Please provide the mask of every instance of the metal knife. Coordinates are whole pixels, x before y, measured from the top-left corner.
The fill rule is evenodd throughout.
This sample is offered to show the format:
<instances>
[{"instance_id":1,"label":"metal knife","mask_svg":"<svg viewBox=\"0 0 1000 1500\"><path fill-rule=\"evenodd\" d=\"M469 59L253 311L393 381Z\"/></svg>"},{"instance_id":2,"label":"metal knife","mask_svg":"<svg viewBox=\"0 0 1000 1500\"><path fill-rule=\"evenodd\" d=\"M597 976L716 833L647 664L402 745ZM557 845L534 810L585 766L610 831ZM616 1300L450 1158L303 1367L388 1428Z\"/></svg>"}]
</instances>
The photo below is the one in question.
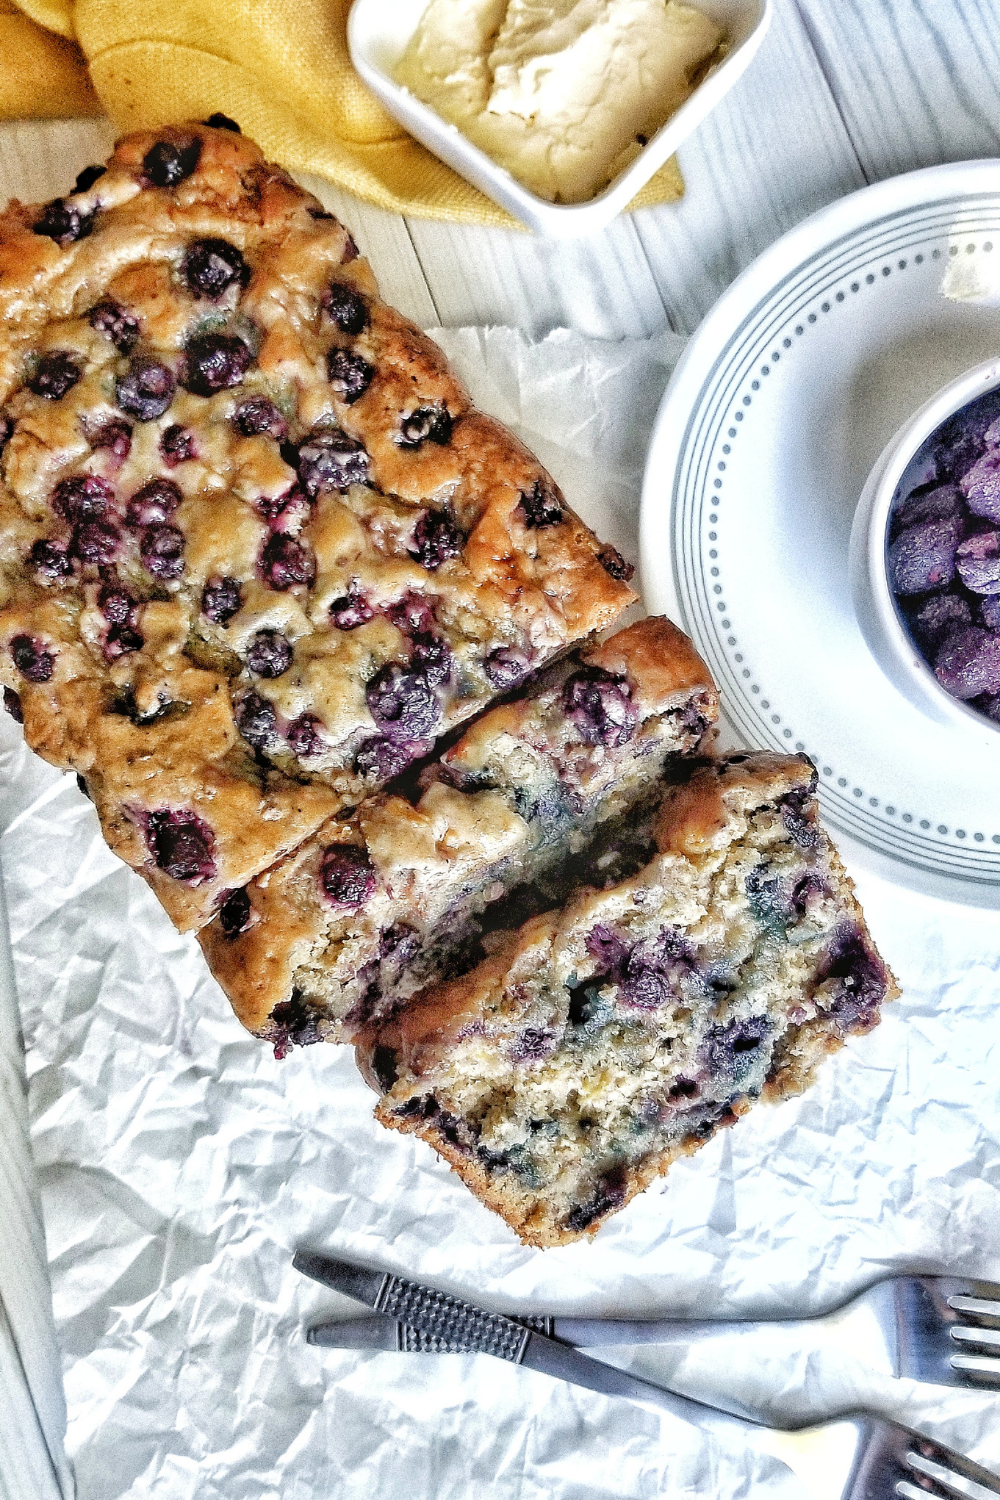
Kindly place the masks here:
<instances>
[{"instance_id":1,"label":"metal knife","mask_svg":"<svg viewBox=\"0 0 1000 1500\"><path fill-rule=\"evenodd\" d=\"M711 1408L688 1397L682 1397L586 1355L513 1318L491 1312L397 1276L305 1252L297 1252L292 1262L297 1270L332 1289L370 1307L381 1316L386 1329L376 1329L376 1337L386 1340L376 1346L390 1350L401 1348L398 1324L435 1339L440 1352L483 1352L606 1395L613 1395L656 1406L686 1421L701 1420ZM309 1342L330 1347L374 1347L364 1335L371 1332L372 1319L363 1319L355 1332L359 1342L353 1343L350 1323L319 1325L309 1330ZM729 1406L732 1413L761 1426L759 1419Z\"/></svg>"},{"instance_id":2,"label":"metal knife","mask_svg":"<svg viewBox=\"0 0 1000 1500\"><path fill-rule=\"evenodd\" d=\"M782 1325L778 1320L758 1323L747 1321L623 1320L566 1318L549 1316L529 1317L516 1316L512 1320L547 1336L582 1349L604 1346L691 1344L711 1341L729 1333L744 1335L758 1331L768 1332ZM331 1338L322 1340L331 1346L361 1349L430 1352L460 1352L454 1349L437 1346L441 1341L408 1325L383 1316L319 1326L331 1329ZM340 1330L336 1345L332 1344L334 1329Z\"/></svg>"}]
</instances>

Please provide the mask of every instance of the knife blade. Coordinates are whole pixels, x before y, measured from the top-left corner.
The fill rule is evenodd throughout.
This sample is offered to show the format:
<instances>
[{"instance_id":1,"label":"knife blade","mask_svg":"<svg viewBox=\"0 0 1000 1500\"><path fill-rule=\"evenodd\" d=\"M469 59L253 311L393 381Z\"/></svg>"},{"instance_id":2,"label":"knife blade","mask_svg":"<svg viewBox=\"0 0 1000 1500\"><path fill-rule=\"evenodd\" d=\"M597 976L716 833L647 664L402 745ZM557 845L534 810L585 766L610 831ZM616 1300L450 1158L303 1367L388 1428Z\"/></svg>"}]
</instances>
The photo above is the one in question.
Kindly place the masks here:
<instances>
[{"instance_id":1,"label":"knife blade","mask_svg":"<svg viewBox=\"0 0 1000 1500\"><path fill-rule=\"evenodd\" d=\"M485 1353L606 1395L619 1396L666 1411L684 1421L701 1421L709 1407L691 1398L678 1395L586 1355L571 1346L545 1336L504 1315L492 1313L446 1294L388 1273L374 1272L337 1259L300 1252L292 1260L296 1269L339 1293L364 1303L385 1317L437 1338L452 1351ZM309 1331L310 1342L344 1347L334 1325L325 1324ZM375 1336L389 1340L376 1346L393 1348L392 1333ZM749 1413L733 1412L761 1426Z\"/></svg>"}]
</instances>

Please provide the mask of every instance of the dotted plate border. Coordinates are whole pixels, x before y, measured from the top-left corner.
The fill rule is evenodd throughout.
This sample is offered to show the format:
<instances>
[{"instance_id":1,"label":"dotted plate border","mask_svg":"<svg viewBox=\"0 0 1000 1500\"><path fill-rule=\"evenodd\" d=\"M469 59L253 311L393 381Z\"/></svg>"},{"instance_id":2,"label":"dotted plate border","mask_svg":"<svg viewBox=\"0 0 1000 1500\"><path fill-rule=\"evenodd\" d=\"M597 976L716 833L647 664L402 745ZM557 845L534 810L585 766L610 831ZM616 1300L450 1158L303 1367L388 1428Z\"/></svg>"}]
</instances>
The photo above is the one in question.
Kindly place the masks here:
<instances>
[{"instance_id":1,"label":"dotted plate border","mask_svg":"<svg viewBox=\"0 0 1000 1500\"><path fill-rule=\"evenodd\" d=\"M725 597L725 584L717 547L729 456L735 442L752 429L753 399L780 360L789 356L815 323L836 313L837 307L913 267L964 254L990 254L1000 242L1000 196L962 194L899 211L853 231L806 259L755 306L715 361L689 417L674 478L673 495L674 568L677 596L721 689L727 720L751 742L764 738L774 749L808 749L786 716L778 712L745 657ZM1000 884L1000 830L951 828L920 809L901 808L870 795L838 768L820 760L821 797L830 822L874 851L938 875L945 873L983 886Z\"/></svg>"}]
</instances>

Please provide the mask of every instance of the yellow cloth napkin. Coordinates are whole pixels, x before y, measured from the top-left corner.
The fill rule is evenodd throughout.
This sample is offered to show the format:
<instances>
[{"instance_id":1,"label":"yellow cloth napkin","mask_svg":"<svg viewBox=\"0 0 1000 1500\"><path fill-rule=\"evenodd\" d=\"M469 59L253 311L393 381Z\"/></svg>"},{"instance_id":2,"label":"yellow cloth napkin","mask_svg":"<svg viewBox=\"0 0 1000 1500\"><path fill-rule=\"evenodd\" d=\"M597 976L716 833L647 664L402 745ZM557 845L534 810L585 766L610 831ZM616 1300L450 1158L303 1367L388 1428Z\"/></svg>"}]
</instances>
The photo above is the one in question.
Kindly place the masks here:
<instances>
[{"instance_id":1,"label":"yellow cloth napkin","mask_svg":"<svg viewBox=\"0 0 1000 1500\"><path fill-rule=\"evenodd\" d=\"M512 226L514 220L405 133L367 90L349 63L345 23L351 0L17 0L20 16L8 0L0 0L0 118L69 116L105 112L123 129L150 127L221 111L236 120L267 154L293 170L317 174L386 209L417 216L500 226ZM684 192L677 161L671 160L645 185L632 207L673 200Z\"/></svg>"}]
</instances>

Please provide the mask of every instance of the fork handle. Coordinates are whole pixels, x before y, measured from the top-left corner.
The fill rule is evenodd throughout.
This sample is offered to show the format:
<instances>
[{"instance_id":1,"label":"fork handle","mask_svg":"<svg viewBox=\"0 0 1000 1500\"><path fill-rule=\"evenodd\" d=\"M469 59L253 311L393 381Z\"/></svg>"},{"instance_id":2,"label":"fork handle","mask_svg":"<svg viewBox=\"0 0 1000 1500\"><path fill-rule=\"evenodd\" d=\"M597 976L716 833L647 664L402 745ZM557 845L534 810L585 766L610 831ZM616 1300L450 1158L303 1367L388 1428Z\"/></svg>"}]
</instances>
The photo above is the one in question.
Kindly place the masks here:
<instances>
[{"instance_id":1,"label":"fork handle","mask_svg":"<svg viewBox=\"0 0 1000 1500\"><path fill-rule=\"evenodd\" d=\"M757 1332L771 1332L776 1325L793 1330L802 1320L776 1320L757 1322L690 1319L641 1321L633 1320L555 1318L553 1324L553 1336L578 1347L585 1348L607 1345L672 1344L688 1345L710 1341L728 1335L751 1336Z\"/></svg>"}]
</instances>

